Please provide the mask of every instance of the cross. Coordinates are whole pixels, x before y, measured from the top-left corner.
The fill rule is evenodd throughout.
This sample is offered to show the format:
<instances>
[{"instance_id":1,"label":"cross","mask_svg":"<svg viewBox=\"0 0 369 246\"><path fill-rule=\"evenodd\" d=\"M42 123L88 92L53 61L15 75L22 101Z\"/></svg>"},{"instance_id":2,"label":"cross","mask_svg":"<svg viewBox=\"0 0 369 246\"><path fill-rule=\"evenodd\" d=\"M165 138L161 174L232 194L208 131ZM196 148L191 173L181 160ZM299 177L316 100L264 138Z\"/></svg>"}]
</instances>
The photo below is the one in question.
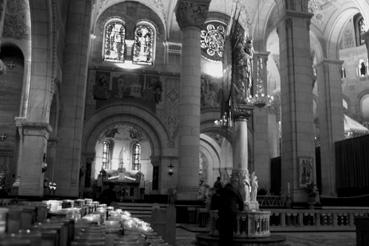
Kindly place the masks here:
<instances>
[{"instance_id":1,"label":"cross","mask_svg":"<svg viewBox=\"0 0 369 246\"><path fill-rule=\"evenodd\" d=\"M6 133L2 133L2 135L0 135L0 141L3 142L8 138L6 137L8 137Z\"/></svg>"}]
</instances>

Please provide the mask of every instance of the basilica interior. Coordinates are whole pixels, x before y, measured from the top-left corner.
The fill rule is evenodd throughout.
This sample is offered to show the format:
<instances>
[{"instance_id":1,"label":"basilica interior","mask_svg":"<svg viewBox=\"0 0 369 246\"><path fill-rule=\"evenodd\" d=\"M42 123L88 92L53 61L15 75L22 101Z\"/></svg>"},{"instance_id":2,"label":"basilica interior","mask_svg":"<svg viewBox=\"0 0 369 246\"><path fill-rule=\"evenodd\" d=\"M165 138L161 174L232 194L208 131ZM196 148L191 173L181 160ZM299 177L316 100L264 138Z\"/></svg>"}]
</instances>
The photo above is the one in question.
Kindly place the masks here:
<instances>
[{"instance_id":1,"label":"basilica interior","mask_svg":"<svg viewBox=\"0 0 369 246\"><path fill-rule=\"evenodd\" d=\"M2 195L24 197L97 198L106 183L113 183L120 200L160 199L168 194L169 189L175 190L177 199L185 201L198 201L202 186L212 187L218 176L225 183L235 170L243 169L258 176L259 195L287 198L294 204L307 203L311 186L318 192L321 200L364 195L369 187L368 154L364 147L368 141L369 107L368 34L369 0L260 0L197 0L73 0L0 0L0 7L0 173ZM227 71L236 56L227 41L234 31L232 26L253 42L253 48L249 74L251 92L247 100L248 112L243 119L245 129L237 128L237 119L223 112L230 112L225 100L227 89L233 83Z\"/></svg>"}]
</instances>

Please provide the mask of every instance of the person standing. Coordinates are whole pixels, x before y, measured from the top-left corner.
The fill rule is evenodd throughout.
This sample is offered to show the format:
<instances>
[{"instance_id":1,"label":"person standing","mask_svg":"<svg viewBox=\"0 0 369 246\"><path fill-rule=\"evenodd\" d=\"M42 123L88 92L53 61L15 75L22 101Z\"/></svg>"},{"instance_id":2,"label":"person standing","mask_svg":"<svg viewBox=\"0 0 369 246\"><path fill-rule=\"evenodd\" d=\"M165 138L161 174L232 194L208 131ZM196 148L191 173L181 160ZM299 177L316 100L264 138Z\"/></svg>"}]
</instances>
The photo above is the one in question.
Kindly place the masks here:
<instances>
[{"instance_id":1,"label":"person standing","mask_svg":"<svg viewBox=\"0 0 369 246\"><path fill-rule=\"evenodd\" d=\"M219 215L218 223L219 239L219 246L229 246L233 245L233 231L237 224L237 213L243 210L243 201L241 195L238 190L236 190L232 184L228 183L225 187L221 189L220 194L218 215Z\"/></svg>"}]
</instances>

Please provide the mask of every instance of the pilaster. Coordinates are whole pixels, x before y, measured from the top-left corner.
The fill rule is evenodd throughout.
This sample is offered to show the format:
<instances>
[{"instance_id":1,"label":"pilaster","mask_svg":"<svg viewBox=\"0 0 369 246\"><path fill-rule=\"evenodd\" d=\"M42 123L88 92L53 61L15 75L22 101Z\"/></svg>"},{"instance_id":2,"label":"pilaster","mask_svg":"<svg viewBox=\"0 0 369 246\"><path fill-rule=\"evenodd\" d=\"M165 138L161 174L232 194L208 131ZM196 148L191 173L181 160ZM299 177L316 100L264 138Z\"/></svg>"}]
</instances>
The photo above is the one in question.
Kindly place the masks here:
<instances>
[{"instance_id":1,"label":"pilaster","mask_svg":"<svg viewBox=\"0 0 369 246\"><path fill-rule=\"evenodd\" d=\"M286 0L282 17L277 30L280 42L280 71L281 77L282 141L281 148L282 168L282 194L287 195L289 185L291 188L291 198L294 203L307 202L307 193L304 188L311 183L316 183L315 164L315 152L313 122L313 97L311 84L313 79L312 66L312 60L310 54L310 37L309 35L311 14L307 12L308 0L298 1Z\"/></svg>"},{"instance_id":2,"label":"pilaster","mask_svg":"<svg viewBox=\"0 0 369 246\"><path fill-rule=\"evenodd\" d=\"M19 145L19 149L17 165L17 179L19 180L18 193L19 196L32 196L39 197L43 196L43 185L44 175L42 172L42 165L43 157L46 152L48 136L52 130L49 124L41 122L28 122L21 118L16 118L16 124L20 138Z\"/></svg>"},{"instance_id":3,"label":"pilaster","mask_svg":"<svg viewBox=\"0 0 369 246\"><path fill-rule=\"evenodd\" d=\"M344 139L344 119L342 101L342 92L340 71L343 61L337 60L328 60L326 59L317 65L318 97L319 126L320 132L320 146L321 164L322 186L322 195L331 196L336 196L335 157L335 142Z\"/></svg>"},{"instance_id":4,"label":"pilaster","mask_svg":"<svg viewBox=\"0 0 369 246\"><path fill-rule=\"evenodd\" d=\"M182 47L181 66L179 116L180 120L179 127L179 164L178 171L179 175L177 188L179 200L195 200L197 196L198 186L199 155L200 141L200 97L201 63L200 34L200 28L206 19L210 0L180 0L177 4L176 13L177 21L182 31Z\"/></svg>"}]
</instances>

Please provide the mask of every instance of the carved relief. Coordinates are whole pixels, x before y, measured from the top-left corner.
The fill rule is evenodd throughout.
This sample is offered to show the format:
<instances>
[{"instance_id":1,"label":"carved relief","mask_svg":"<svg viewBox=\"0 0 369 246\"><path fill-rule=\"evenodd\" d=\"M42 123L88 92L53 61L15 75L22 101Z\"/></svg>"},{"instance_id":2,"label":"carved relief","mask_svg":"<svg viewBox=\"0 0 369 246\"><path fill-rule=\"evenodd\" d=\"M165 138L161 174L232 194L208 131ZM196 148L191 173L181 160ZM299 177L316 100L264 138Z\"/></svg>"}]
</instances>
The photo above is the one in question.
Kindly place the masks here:
<instances>
[{"instance_id":1,"label":"carved relief","mask_svg":"<svg viewBox=\"0 0 369 246\"><path fill-rule=\"evenodd\" d=\"M195 26L201 28L207 16L210 0L181 0L177 3L179 4L177 10L176 15L178 23L181 29L190 26Z\"/></svg>"}]
</instances>

